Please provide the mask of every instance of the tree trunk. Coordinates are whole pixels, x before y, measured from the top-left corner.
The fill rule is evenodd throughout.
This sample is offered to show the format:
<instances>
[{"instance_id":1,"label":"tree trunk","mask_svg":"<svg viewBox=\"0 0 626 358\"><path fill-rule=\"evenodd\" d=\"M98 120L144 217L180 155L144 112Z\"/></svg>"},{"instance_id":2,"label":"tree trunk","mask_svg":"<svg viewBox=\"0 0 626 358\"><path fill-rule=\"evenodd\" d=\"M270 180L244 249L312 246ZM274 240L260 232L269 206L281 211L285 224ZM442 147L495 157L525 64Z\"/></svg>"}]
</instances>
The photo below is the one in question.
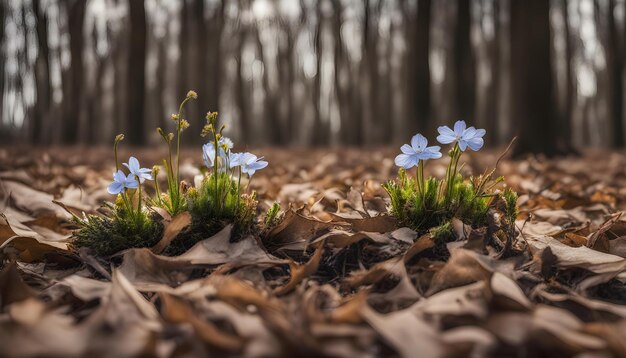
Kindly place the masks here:
<instances>
[{"instance_id":1,"label":"tree trunk","mask_svg":"<svg viewBox=\"0 0 626 358\"><path fill-rule=\"evenodd\" d=\"M519 141L514 154L519 155L526 153L543 153L547 155L554 155L559 153L555 139L558 135L554 120L553 75L551 69L551 44L549 15L550 7L549 2L542 0L511 0L511 61L511 83L512 87L511 96L511 119L518 125Z\"/></svg>"},{"instance_id":2,"label":"tree trunk","mask_svg":"<svg viewBox=\"0 0 626 358\"><path fill-rule=\"evenodd\" d=\"M608 17L608 46L606 47L607 55L607 71L609 82L609 94L608 98L609 108L609 116L611 125L612 139L612 145L617 148L624 146L624 138L623 105L622 101L623 95L623 67L624 59L622 45L618 35L618 30L615 17L615 0L609 0Z\"/></svg>"},{"instance_id":3,"label":"tree trunk","mask_svg":"<svg viewBox=\"0 0 626 358\"><path fill-rule=\"evenodd\" d=\"M86 1L78 0L73 1L68 1L66 4L70 51L71 66L68 70L69 74L69 78L64 95L64 128L62 137L64 144L75 144L77 141L82 99L83 67L83 58L82 53L84 45L84 38L83 33L86 5Z\"/></svg>"},{"instance_id":4,"label":"tree trunk","mask_svg":"<svg viewBox=\"0 0 626 358\"><path fill-rule=\"evenodd\" d=\"M129 0L130 14L130 36L128 64L128 94L129 98L128 109L128 117L129 123L128 138L130 143L136 145L141 145L145 144L144 123L145 73L146 47L146 33L147 33L145 8L143 0Z\"/></svg>"},{"instance_id":5,"label":"tree trunk","mask_svg":"<svg viewBox=\"0 0 626 358\"><path fill-rule=\"evenodd\" d=\"M421 130L431 130L430 126L431 96L431 91L430 64L429 60L430 40L431 0L419 0L418 4L416 21L412 26L414 29L415 43L408 45L414 47L414 50L410 52L409 63L408 67L410 72L410 91L411 97L406 101L413 106L410 112L412 118L406 130L410 133L415 133Z\"/></svg>"},{"instance_id":6,"label":"tree trunk","mask_svg":"<svg viewBox=\"0 0 626 358\"><path fill-rule=\"evenodd\" d=\"M43 134L42 127L48 116L50 110L51 100L51 88L49 75L50 73L48 35L48 18L44 9L41 9L41 0L33 0L32 5L36 20L36 25L38 52L34 71L36 91L36 99L32 118L30 139L33 144L41 144Z\"/></svg>"},{"instance_id":7,"label":"tree trunk","mask_svg":"<svg viewBox=\"0 0 626 358\"><path fill-rule=\"evenodd\" d=\"M454 61L453 62L453 77L454 87L453 91L454 101L453 105L455 110L453 119L447 119L448 121L462 119L470 123L474 123L475 109L475 82L476 77L475 62L471 39L471 4L470 0L457 0L457 19L454 37L453 50Z\"/></svg>"}]
</instances>

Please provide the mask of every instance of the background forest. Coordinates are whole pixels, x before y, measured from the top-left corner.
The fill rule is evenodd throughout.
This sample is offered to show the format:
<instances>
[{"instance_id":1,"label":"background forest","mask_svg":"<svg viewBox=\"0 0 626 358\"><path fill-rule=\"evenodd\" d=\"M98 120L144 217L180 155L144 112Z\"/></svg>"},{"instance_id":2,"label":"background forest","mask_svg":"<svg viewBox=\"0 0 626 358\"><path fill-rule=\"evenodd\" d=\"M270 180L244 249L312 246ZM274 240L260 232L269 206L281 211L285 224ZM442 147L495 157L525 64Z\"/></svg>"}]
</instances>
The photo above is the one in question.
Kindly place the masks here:
<instances>
[{"instance_id":1,"label":"background forest","mask_svg":"<svg viewBox=\"0 0 626 358\"><path fill-rule=\"evenodd\" d=\"M381 145L405 141L417 130L433 133L438 125L452 123L458 118L487 129L487 144L499 146L519 134L518 150L554 154L585 146L622 147L625 140L623 86L626 37L624 1L608 0L182 0L5 0L0 3L0 106L2 143L24 142L36 145L109 144L116 133L125 132L131 144L146 145L159 141L154 126L174 127L169 118L188 89L195 89L201 96L189 106L188 118L197 131L188 131L187 144L202 141L198 134L206 111L219 111L231 137L252 145L324 146L329 145Z\"/></svg>"}]
</instances>

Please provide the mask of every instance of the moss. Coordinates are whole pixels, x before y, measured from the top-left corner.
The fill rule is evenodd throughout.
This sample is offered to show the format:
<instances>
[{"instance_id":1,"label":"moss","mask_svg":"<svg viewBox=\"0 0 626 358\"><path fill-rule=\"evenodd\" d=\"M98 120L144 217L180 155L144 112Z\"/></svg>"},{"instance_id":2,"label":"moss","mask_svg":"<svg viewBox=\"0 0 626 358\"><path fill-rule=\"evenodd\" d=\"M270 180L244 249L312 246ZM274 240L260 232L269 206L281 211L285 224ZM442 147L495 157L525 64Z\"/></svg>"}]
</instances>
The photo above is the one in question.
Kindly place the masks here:
<instances>
[{"instance_id":1,"label":"moss","mask_svg":"<svg viewBox=\"0 0 626 358\"><path fill-rule=\"evenodd\" d=\"M140 213L130 213L122 206L114 206L109 204L105 206L109 212L107 216L93 215L86 215L82 218L76 217L72 220L80 227L73 234L75 240L71 243L74 248L87 247L99 256L108 256L129 248L152 247L162 238L163 225L156 220L156 214L148 212L144 210Z\"/></svg>"},{"instance_id":2,"label":"moss","mask_svg":"<svg viewBox=\"0 0 626 358\"><path fill-rule=\"evenodd\" d=\"M485 225L487 221L487 215L490 205L493 201L494 195L490 190L481 190L484 184L479 186L468 180L464 180L460 174L454 177L447 193L445 191L446 185L445 181L434 178L428 178L425 182L423 194L419 191L416 179L407 176L405 172L401 170L398 180L387 182L383 186L390 196L390 213L397 218L400 224L411 228L422 234L432 228L438 227L447 223L455 216L467 224L477 227Z\"/></svg>"},{"instance_id":3,"label":"moss","mask_svg":"<svg viewBox=\"0 0 626 358\"><path fill-rule=\"evenodd\" d=\"M454 241L455 237L452 225L450 221L447 221L442 224L438 226L434 227L429 230L435 242L440 243L444 243Z\"/></svg>"},{"instance_id":4,"label":"moss","mask_svg":"<svg viewBox=\"0 0 626 358\"><path fill-rule=\"evenodd\" d=\"M279 203L275 202L274 202L272 206L270 207L265 216L264 223L265 229L268 230L274 227L281 221L283 214L280 209L281 209Z\"/></svg>"},{"instance_id":5,"label":"moss","mask_svg":"<svg viewBox=\"0 0 626 358\"><path fill-rule=\"evenodd\" d=\"M255 195L241 194L239 184L226 173L220 173L216 175L212 173L204 178L200 187L187 190L186 197L188 208L192 218L190 226L175 239L164 252L169 255L175 255L183 253L199 241L206 239L216 234L229 224L233 224L233 237L237 239L253 232L256 225L255 219L257 208L257 203Z\"/></svg>"}]
</instances>

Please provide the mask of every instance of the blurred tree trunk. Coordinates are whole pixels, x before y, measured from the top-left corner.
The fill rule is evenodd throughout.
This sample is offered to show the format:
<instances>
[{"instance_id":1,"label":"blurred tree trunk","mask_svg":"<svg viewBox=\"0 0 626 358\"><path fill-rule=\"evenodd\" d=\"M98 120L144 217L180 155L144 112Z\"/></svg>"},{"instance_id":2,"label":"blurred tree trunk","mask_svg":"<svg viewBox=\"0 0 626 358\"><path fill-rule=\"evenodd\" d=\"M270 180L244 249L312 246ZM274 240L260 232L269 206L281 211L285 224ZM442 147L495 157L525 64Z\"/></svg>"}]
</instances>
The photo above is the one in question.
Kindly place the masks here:
<instances>
[{"instance_id":1,"label":"blurred tree trunk","mask_svg":"<svg viewBox=\"0 0 626 358\"><path fill-rule=\"evenodd\" d=\"M146 51L146 40L147 34L145 6L143 0L129 0L130 16L130 36L128 64L128 94L129 98L128 109L128 115L129 125L128 136L129 142L135 145L143 145L145 142L144 123L145 73Z\"/></svg>"},{"instance_id":2,"label":"blurred tree trunk","mask_svg":"<svg viewBox=\"0 0 626 358\"><path fill-rule=\"evenodd\" d=\"M454 114L454 120L461 119L471 123L475 122L475 93L476 75L475 62L471 39L471 4L470 0L457 0L457 18L453 42L453 48L452 57L454 55L452 73L453 86Z\"/></svg>"},{"instance_id":3,"label":"blurred tree trunk","mask_svg":"<svg viewBox=\"0 0 626 358\"><path fill-rule=\"evenodd\" d=\"M622 102L623 94L623 72L624 62L623 45L619 38L615 15L615 9L616 5L615 0L609 0L608 7L608 43L606 47L607 57L607 71L609 83L608 91L609 115L611 125L612 143L613 147L624 147L624 142L623 104Z\"/></svg>"},{"instance_id":4,"label":"blurred tree trunk","mask_svg":"<svg viewBox=\"0 0 626 358\"><path fill-rule=\"evenodd\" d=\"M101 135L110 131L104 122L107 118L103 115L105 111L104 108L103 93L107 61L107 57L98 54L96 46L98 33L95 25L92 32L92 42L94 46L92 50L95 63L95 77L93 85L89 89L89 97L87 102L88 110L88 137L85 143L90 144L102 143L104 138ZM109 38L106 40L110 41L110 30L107 23L106 33ZM110 137L107 136L107 143Z\"/></svg>"},{"instance_id":5,"label":"blurred tree trunk","mask_svg":"<svg viewBox=\"0 0 626 358\"><path fill-rule=\"evenodd\" d=\"M278 98L275 92L270 85L270 80L269 61L266 57L260 35L260 30L257 25L253 31L258 53L264 68L262 75L262 84L264 92L264 107L263 111L264 117L264 127L266 130L265 134L268 140L273 144L279 145L283 144L278 113Z\"/></svg>"},{"instance_id":6,"label":"blurred tree trunk","mask_svg":"<svg viewBox=\"0 0 626 358\"><path fill-rule=\"evenodd\" d=\"M294 112L293 89L293 85L295 76L293 63L294 53L294 30L288 21L282 19L279 21L280 31L285 35L285 40L279 44L278 48L277 65L277 70L280 95L282 104L280 114L281 118L280 123L280 127L275 129L281 131L281 135L287 145L294 140L294 136L293 131L295 127L293 117Z\"/></svg>"},{"instance_id":7,"label":"blurred tree trunk","mask_svg":"<svg viewBox=\"0 0 626 358\"><path fill-rule=\"evenodd\" d=\"M323 45L322 35L323 27L323 19L322 6L323 0L318 0L316 4L316 23L314 37L314 48L316 59L316 73L313 86L313 100L314 118L312 143L315 145L320 145L327 144L328 132L322 118L321 108L322 94L321 90L322 78Z\"/></svg>"},{"instance_id":8,"label":"blurred tree trunk","mask_svg":"<svg viewBox=\"0 0 626 358\"><path fill-rule=\"evenodd\" d=\"M158 61L156 71L156 85L154 90L155 92L156 104L157 126L164 129L167 128L169 120L168 114L166 111L165 103L167 90L167 65L168 67L167 51L168 41L170 34L167 28L165 34L161 39L157 40L157 57Z\"/></svg>"},{"instance_id":9,"label":"blurred tree trunk","mask_svg":"<svg viewBox=\"0 0 626 358\"><path fill-rule=\"evenodd\" d=\"M526 153L543 153L547 155L554 155L559 153L556 139L559 135L554 117L555 113L553 93L553 76L551 68L551 45L549 13L550 5L548 1L540 0L511 0L511 62L512 73L511 78L512 91L511 96L511 119L518 125L519 139L514 154L519 155Z\"/></svg>"},{"instance_id":10,"label":"blurred tree trunk","mask_svg":"<svg viewBox=\"0 0 626 358\"><path fill-rule=\"evenodd\" d=\"M362 130L360 126L360 120L355 115L352 110L353 108L349 88L348 88L352 81L349 60L347 56L341 32L343 21L343 6L340 0L332 0L333 11L332 28L334 46L333 50L334 60L334 87L340 118L340 131L339 138L341 143L348 145L356 145L360 140L360 134Z\"/></svg>"},{"instance_id":11,"label":"blurred tree trunk","mask_svg":"<svg viewBox=\"0 0 626 358\"><path fill-rule=\"evenodd\" d=\"M189 44L190 22L188 14L189 13L188 8L187 0L181 0L180 20L180 26L178 43L179 47L178 72L178 87L176 95L178 97L176 101L181 101L183 96L191 89L190 84L187 77L190 57L189 50Z\"/></svg>"},{"instance_id":12,"label":"blurred tree trunk","mask_svg":"<svg viewBox=\"0 0 626 358\"><path fill-rule=\"evenodd\" d=\"M570 143L572 138L572 112L573 108L575 91L576 87L574 79L575 75L573 68L572 69L573 53L570 27L569 23L568 6L569 0L562 0L562 6L564 26L565 54L565 95L563 107L559 125L562 131L566 143Z\"/></svg>"},{"instance_id":13,"label":"blurred tree trunk","mask_svg":"<svg viewBox=\"0 0 626 358\"><path fill-rule=\"evenodd\" d=\"M42 144L43 131L42 133L43 124L47 119L51 103L50 67L49 60L48 31L48 18L45 9L41 9L41 0L33 0L32 4L36 22L36 26L38 50L34 74L35 78L36 94L35 106L32 117L30 141L35 144Z\"/></svg>"},{"instance_id":14,"label":"blurred tree trunk","mask_svg":"<svg viewBox=\"0 0 626 358\"><path fill-rule=\"evenodd\" d=\"M220 98L222 79L223 64L222 44L222 40L226 7L226 0L221 0L219 7L215 15L209 23L207 31L213 34L213 40L209 49L211 55L208 57L210 66L208 70L211 79L207 84L207 108L202 109L205 111L220 111Z\"/></svg>"},{"instance_id":15,"label":"blurred tree trunk","mask_svg":"<svg viewBox=\"0 0 626 358\"><path fill-rule=\"evenodd\" d=\"M7 56L5 46L6 39L5 38L5 26L0 26L0 118L4 118L4 103L5 81L5 64ZM0 2L0 24L6 24L6 11L7 11L5 2Z\"/></svg>"},{"instance_id":16,"label":"blurred tree trunk","mask_svg":"<svg viewBox=\"0 0 626 358\"><path fill-rule=\"evenodd\" d=\"M500 11L500 0L487 0L492 2L494 29L494 36L488 45L488 49L490 61L491 78L486 98L487 103L486 118L485 118L487 133L491 133L486 138L487 144L494 145L499 143L498 132L498 125L499 121L498 114L498 105L500 101L500 56L501 28L499 15Z\"/></svg>"},{"instance_id":17,"label":"blurred tree trunk","mask_svg":"<svg viewBox=\"0 0 626 358\"><path fill-rule=\"evenodd\" d=\"M237 68L235 82L235 100L239 113L239 125L242 142L247 143L252 129L250 127L250 110L248 106L248 101L249 95L244 77L244 68L246 65L244 62L244 50L248 35L248 25L240 23L238 30L239 33L236 40L237 42L234 55L236 59L236 64ZM239 0L240 10L243 6L242 1Z\"/></svg>"},{"instance_id":18,"label":"blurred tree trunk","mask_svg":"<svg viewBox=\"0 0 626 358\"><path fill-rule=\"evenodd\" d=\"M430 128L431 104L431 86L429 54L430 48L431 7L431 0L418 0L417 14L416 18L411 18L409 10L405 8L405 14L408 24L409 34L407 35L409 40L408 59L407 67L408 71L408 96L406 103L411 108L407 111L410 119L407 125L406 129L408 133L414 133L420 131L429 131L434 128Z\"/></svg>"},{"instance_id":19,"label":"blurred tree trunk","mask_svg":"<svg viewBox=\"0 0 626 358\"><path fill-rule=\"evenodd\" d=\"M379 88L379 57L377 52L379 36L379 19L382 3L382 1L366 0L364 3L364 9L362 50L362 54L360 66L360 80L363 84L358 87L362 94L361 101L367 106L362 114L362 120L365 126L365 140L369 143L380 143L381 125L391 125L387 122L382 124L379 105L380 101Z\"/></svg>"},{"instance_id":20,"label":"blurred tree trunk","mask_svg":"<svg viewBox=\"0 0 626 358\"><path fill-rule=\"evenodd\" d=\"M66 90L63 97L64 101L64 120L62 140L66 144L76 144L78 137L79 120L81 111L80 105L82 102L83 90L82 86L83 82L83 58L82 53L84 45L83 31L86 7L86 1L79 0L65 2L67 14L67 21L68 27L71 65L68 70L68 82L64 89Z\"/></svg>"}]
</instances>

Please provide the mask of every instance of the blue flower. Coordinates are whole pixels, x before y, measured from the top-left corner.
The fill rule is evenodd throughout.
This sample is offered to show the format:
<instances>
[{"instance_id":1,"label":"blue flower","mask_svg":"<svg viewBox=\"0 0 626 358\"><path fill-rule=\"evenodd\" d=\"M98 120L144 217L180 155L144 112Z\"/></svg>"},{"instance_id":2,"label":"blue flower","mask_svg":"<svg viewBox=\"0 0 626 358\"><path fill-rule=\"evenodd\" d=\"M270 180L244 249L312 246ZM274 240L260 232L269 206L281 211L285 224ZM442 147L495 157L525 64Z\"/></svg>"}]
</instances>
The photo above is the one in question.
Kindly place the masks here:
<instances>
[{"instance_id":1,"label":"blue flower","mask_svg":"<svg viewBox=\"0 0 626 358\"><path fill-rule=\"evenodd\" d=\"M135 178L135 175L131 173L126 176L122 170L119 170L113 174L113 182L109 186L107 190L110 194L115 195L122 193L126 188L133 189L137 189L139 184Z\"/></svg>"},{"instance_id":2,"label":"blue flower","mask_svg":"<svg viewBox=\"0 0 626 358\"><path fill-rule=\"evenodd\" d=\"M139 161L135 157L131 156L129 159L128 163L122 163L129 169L130 173L129 175L136 176L139 180L141 184L146 180L144 179L153 180L151 173L151 169L145 168L140 168Z\"/></svg>"},{"instance_id":3,"label":"blue flower","mask_svg":"<svg viewBox=\"0 0 626 358\"><path fill-rule=\"evenodd\" d=\"M468 147L475 151L481 149L484 144L483 136L487 132L483 129L477 129L473 127L466 128L466 122L461 120L455 123L454 130L446 126L442 126L438 128L439 135L436 139L442 144L450 144L448 143L458 142L461 151L465 151Z\"/></svg>"},{"instance_id":4,"label":"blue flower","mask_svg":"<svg viewBox=\"0 0 626 358\"><path fill-rule=\"evenodd\" d=\"M247 174L251 177L256 171L264 168L268 166L268 162L263 160L262 161L263 157L259 158L255 155L251 153L245 152L247 153L241 153L237 159L238 163L241 167L242 172Z\"/></svg>"},{"instance_id":5,"label":"blue flower","mask_svg":"<svg viewBox=\"0 0 626 358\"><path fill-rule=\"evenodd\" d=\"M204 144L202 148L203 152L203 159L204 163L207 168L213 168L215 164L215 148L214 143L210 143ZM225 155L224 151L222 148L218 148L218 155L223 156L221 155Z\"/></svg>"},{"instance_id":6,"label":"blue flower","mask_svg":"<svg viewBox=\"0 0 626 358\"><path fill-rule=\"evenodd\" d=\"M427 147L428 141L422 134L417 134L411 138L411 145L405 144L401 147L402 154L399 154L395 159L395 164L400 167L407 169L417 166L420 160L436 159L441 157L440 148L439 146L433 146Z\"/></svg>"},{"instance_id":7,"label":"blue flower","mask_svg":"<svg viewBox=\"0 0 626 358\"><path fill-rule=\"evenodd\" d=\"M234 168L240 166L241 164L241 159L244 153L230 153L229 151L229 164L230 168Z\"/></svg>"}]
</instances>

